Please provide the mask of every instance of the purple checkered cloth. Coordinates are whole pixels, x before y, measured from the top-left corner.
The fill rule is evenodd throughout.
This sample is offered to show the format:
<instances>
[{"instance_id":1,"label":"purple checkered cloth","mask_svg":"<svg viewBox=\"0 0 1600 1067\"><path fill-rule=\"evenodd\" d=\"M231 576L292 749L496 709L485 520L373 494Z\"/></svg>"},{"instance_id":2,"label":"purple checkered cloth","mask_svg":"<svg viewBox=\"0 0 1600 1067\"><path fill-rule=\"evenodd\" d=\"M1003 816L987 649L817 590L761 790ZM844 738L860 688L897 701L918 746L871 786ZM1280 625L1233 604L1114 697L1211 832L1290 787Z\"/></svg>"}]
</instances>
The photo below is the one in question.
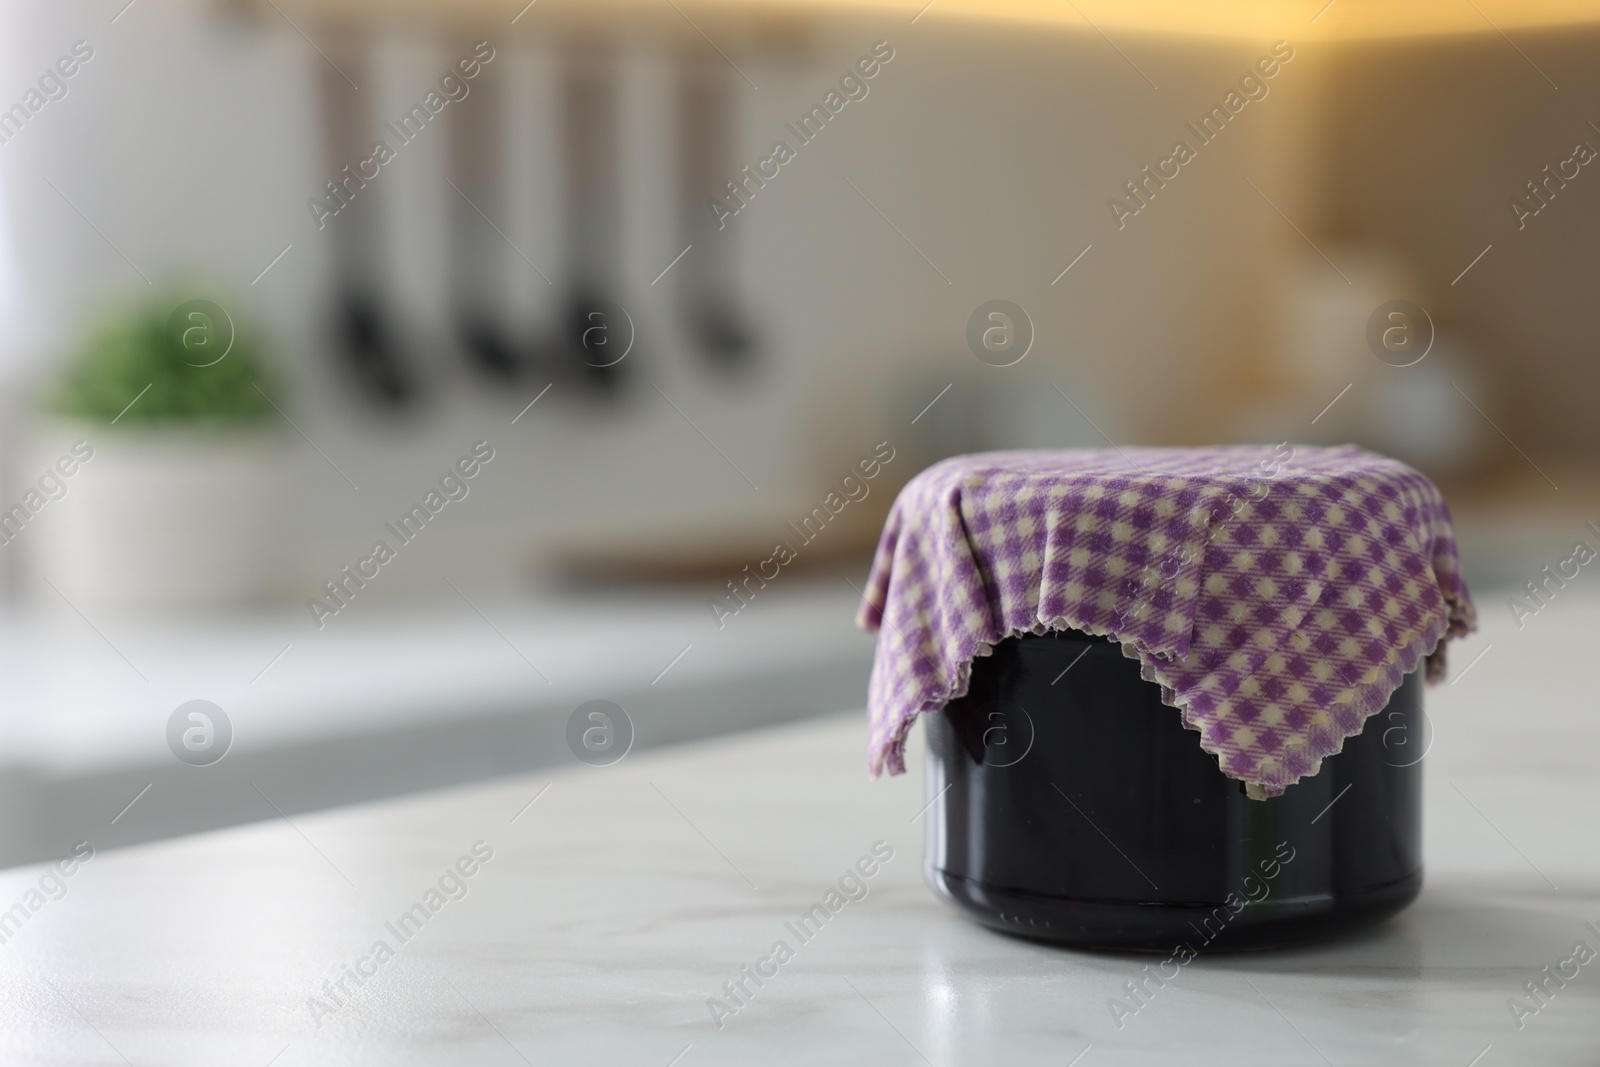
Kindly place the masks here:
<instances>
[{"instance_id":1,"label":"purple checkered cloth","mask_svg":"<svg viewBox=\"0 0 1600 1067\"><path fill-rule=\"evenodd\" d=\"M983 453L946 459L917 475L897 497L879 544L857 623L879 636L869 693L870 773L903 773L905 739L915 717L967 692L972 662L1007 636L1073 629L1116 639L1230 777L1243 781L1254 798L1278 795L1336 753L1425 658L1430 681L1444 676L1444 641L1475 629L1475 611L1461 576L1449 510L1431 481L1402 463L1353 447L1282 446L1193 449L1144 448Z\"/></svg>"}]
</instances>

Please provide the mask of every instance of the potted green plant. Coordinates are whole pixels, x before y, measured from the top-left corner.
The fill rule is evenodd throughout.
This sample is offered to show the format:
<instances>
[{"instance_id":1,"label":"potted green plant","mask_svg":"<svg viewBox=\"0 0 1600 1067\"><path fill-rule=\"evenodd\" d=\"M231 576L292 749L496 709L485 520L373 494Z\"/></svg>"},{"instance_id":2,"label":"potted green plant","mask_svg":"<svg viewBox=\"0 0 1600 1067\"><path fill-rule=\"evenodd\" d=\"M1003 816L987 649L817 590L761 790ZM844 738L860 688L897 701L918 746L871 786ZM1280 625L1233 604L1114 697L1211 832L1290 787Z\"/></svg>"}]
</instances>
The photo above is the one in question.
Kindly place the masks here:
<instances>
[{"instance_id":1,"label":"potted green plant","mask_svg":"<svg viewBox=\"0 0 1600 1067\"><path fill-rule=\"evenodd\" d=\"M217 604L260 599L279 576L288 453L273 395L278 383L258 340L217 303L197 298L147 302L106 315L95 323L61 375L45 393L37 439L46 449L22 475L30 487L11 511L0 516L0 542L22 542L44 578L72 603L135 607Z\"/></svg>"}]
</instances>

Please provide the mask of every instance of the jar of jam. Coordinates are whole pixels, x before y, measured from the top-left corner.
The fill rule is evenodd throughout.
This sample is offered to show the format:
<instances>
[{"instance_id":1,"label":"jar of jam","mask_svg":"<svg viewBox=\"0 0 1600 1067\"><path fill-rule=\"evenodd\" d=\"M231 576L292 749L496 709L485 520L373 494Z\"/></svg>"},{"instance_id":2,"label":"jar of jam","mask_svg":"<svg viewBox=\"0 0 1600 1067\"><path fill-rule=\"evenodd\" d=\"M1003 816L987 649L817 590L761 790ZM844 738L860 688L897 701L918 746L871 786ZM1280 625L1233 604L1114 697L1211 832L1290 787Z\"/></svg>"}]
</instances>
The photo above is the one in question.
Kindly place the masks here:
<instances>
[{"instance_id":1,"label":"jar of jam","mask_svg":"<svg viewBox=\"0 0 1600 1067\"><path fill-rule=\"evenodd\" d=\"M1421 758L1425 749L1421 672L1413 670L1378 712L1312 775L1267 800L1251 799L1240 781L1227 777L1139 668L1114 641L1069 630L1007 638L973 662L968 692L925 717L928 757L925 875L935 893L958 910L997 930L1082 947L1157 951L1259 949L1326 938L1394 915L1415 898L1421 887Z\"/></svg>"}]
</instances>

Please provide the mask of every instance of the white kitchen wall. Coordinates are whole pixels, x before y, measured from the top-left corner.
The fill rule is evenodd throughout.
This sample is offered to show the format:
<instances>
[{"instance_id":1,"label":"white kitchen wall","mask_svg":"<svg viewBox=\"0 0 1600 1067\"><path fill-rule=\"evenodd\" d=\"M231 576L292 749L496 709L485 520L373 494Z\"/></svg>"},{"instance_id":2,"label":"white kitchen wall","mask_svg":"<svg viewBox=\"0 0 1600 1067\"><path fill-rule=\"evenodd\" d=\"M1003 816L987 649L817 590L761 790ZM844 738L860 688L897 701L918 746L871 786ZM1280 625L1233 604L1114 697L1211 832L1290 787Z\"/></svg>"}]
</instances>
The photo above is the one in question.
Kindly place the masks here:
<instances>
[{"instance_id":1,"label":"white kitchen wall","mask_svg":"<svg viewBox=\"0 0 1600 1067\"><path fill-rule=\"evenodd\" d=\"M330 175L320 156L314 83L324 59L288 23L243 21L202 2L141 2L118 15L120 2L67 7L6 3L0 98L9 99L79 38L96 49L64 100L50 104L0 151L12 298L20 310L0 330L12 392L59 357L106 295L139 294L171 278L201 278L266 327L296 379L286 410L328 459L304 447L288 530L297 547L285 588L313 587L362 549L474 440L492 440L499 456L462 505L376 595L438 587L441 573L469 582L517 581L575 547L768 543L782 520L807 510L874 441L915 441L909 418L947 382L962 391L1030 397L994 440L1095 444L1100 435L1050 387L1075 395L1089 421L1120 440L1176 440L1217 423L1214 399L1262 342L1264 294L1299 239L1251 182L1291 216L1306 202L1291 135L1318 92L1317 59L1306 51L1144 211L1119 232L1105 203L1229 88L1270 43L1124 38L1117 49L1093 32L997 30L961 20L864 18L818 25L783 48L734 57L758 88L741 94L741 159L753 162L876 40L890 41L896 56L853 104L727 227L742 248L744 290L763 339L759 372L740 382L713 376L682 339L668 278L649 284L678 251L671 72L665 49L624 29L625 274L621 298L640 326L633 379L615 406L552 391L514 425L510 423L545 383L490 388L463 371L448 344L445 317L448 110L374 183L392 227L391 279L409 343L431 379L419 414L387 420L353 405L326 359L320 321L329 294L328 233L315 230L305 203ZM485 77L503 78L511 104L506 134L518 197L503 224L512 242L559 283L560 225L553 50L533 11L503 40ZM392 34L374 45L371 81L359 90L378 116L398 115L464 48ZM1029 359L1003 372L976 362L963 341L968 314L994 296L1021 303L1038 329ZM559 294L513 254L505 283L525 327L546 322ZM292 248L256 285L250 282L287 244Z\"/></svg>"}]
</instances>

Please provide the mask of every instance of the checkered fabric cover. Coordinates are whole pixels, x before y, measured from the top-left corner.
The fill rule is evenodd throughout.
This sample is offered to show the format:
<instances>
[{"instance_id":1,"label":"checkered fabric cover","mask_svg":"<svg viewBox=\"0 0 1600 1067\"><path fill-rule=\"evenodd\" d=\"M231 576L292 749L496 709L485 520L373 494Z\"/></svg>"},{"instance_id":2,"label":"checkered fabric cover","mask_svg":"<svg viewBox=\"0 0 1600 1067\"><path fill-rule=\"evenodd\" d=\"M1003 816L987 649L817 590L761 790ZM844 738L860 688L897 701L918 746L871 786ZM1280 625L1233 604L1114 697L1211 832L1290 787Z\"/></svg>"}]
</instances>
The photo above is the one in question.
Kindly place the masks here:
<instances>
[{"instance_id":1,"label":"checkered fabric cover","mask_svg":"<svg viewBox=\"0 0 1600 1067\"><path fill-rule=\"evenodd\" d=\"M1394 460L1353 447L1282 446L1198 449L1120 449L998 452L954 457L920 472L897 497L879 544L857 623L879 637L869 694L870 773L904 773L904 741L915 717L967 692L972 661L1008 636L1071 628L1116 639L1220 765L1256 798L1278 795L1342 746L1425 658L1431 682L1444 675L1444 641L1475 628L1475 612L1461 576L1448 508L1428 478Z\"/></svg>"}]
</instances>

